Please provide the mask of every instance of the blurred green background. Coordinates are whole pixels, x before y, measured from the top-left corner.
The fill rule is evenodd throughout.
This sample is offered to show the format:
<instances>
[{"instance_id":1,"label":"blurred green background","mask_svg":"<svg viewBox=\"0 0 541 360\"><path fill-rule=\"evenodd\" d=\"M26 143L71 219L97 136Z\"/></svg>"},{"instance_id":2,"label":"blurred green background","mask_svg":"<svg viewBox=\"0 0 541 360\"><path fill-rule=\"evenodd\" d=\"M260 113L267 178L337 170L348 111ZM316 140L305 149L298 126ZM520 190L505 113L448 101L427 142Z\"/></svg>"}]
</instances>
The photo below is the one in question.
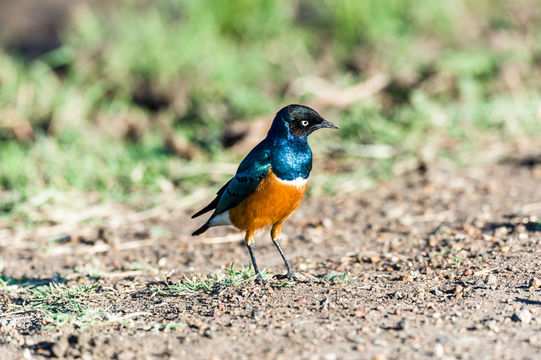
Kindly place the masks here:
<instances>
[{"instance_id":1,"label":"blurred green background","mask_svg":"<svg viewBox=\"0 0 541 360\"><path fill-rule=\"evenodd\" d=\"M435 1L395 0L321 0L263 1L238 0L84 1L66 0L18 1L0 0L0 215L24 217L21 206L50 191L89 197L95 202L117 201L149 206L165 193L183 196L202 186L214 189L235 170L235 163L264 135L270 119L279 108L290 103L308 103L341 126L341 131L316 134L311 141L317 161L311 196L327 192L356 192L382 178L387 178L423 163L451 160L460 165L498 160L508 148L533 139L541 132L541 2L534 0L457 0Z\"/></svg>"}]
</instances>

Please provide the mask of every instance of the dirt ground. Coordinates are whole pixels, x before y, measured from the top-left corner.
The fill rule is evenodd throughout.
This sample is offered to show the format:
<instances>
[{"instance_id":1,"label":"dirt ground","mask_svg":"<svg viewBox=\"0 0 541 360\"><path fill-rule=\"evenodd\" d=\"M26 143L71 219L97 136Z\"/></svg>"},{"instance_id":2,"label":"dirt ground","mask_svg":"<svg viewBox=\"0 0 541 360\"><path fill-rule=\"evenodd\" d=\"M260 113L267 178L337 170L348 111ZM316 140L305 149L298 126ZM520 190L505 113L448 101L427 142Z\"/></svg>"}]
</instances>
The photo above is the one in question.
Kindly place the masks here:
<instances>
[{"instance_id":1,"label":"dirt ground","mask_svg":"<svg viewBox=\"0 0 541 360\"><path fill-rule=\"evenodd\" d=\"M541 224L541 168L535 162L521 161L462 170L454 172L441 167L415 170L369 191L346 197L339 195L306 200L285 225L282 246L305 283L289 284L271 278L266 286L250 283L191 293L177 293L167 290L187 276L210 276L234 262L234 266L249 265L248 253L232 229L213 229L198 239L188 235L201 222L188 219L192 208L154 217L152 212L129 223L87 227L83 235L64 237L54 243L40 235L28 236L11 245L2 242L3 275L10 279L30 278L37 283L61 279L67 287L79 284L97 285L89 301L99 313L86 327L71 323L50 329L41 312L5 311L22 300L15 285L8 286L12 291L0 288L0 359L64 357L90 359L106 358L253 359L403 359L426 358L457 359L541 359ZM284 272L281 259L267 235L259 235L255 250L259 265L275 274ZM348 277L330 282L329 275L346 273ZM90 268L102 275L89 276Z\"/></svg>"}]
</instances>

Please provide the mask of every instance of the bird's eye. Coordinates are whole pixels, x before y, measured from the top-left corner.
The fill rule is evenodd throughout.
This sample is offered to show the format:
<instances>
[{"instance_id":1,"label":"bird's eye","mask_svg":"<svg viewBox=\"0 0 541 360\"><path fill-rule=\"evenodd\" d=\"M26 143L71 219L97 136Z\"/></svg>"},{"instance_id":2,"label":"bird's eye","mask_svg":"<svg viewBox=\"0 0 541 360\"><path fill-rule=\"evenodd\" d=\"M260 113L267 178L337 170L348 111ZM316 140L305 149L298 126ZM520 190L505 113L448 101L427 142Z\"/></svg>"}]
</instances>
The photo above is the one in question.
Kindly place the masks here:
<instances>
[{"instance_id":1,"label":"bird's eye","mask_svg":"<svg viewBox=\"0 0 541 360\"><path fill-rule=\"evenodd\" d=\"M305 127L308 126L309 122L306 120L302 120L301 123L301 125Z\"/></svg>"}]
</instances>

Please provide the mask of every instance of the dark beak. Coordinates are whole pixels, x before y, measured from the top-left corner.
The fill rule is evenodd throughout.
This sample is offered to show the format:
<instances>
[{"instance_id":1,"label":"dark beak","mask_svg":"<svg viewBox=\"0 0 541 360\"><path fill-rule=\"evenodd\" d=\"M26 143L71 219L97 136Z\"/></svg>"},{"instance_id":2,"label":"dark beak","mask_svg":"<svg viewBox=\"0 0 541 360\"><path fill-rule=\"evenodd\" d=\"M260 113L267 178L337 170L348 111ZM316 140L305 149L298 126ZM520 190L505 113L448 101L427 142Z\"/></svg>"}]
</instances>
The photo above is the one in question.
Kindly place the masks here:
<instances>
[{"instance_id":1,"label":"dark beak","mask_svg":"<svg viewBox=\"0 0 541 360\"><path fill-rule=\"evenodd\" d=\"M322 119L323 120L318 126L318 128L324 128L339 129L339 126L329 121Z\"/></svg>"}]
</instances>

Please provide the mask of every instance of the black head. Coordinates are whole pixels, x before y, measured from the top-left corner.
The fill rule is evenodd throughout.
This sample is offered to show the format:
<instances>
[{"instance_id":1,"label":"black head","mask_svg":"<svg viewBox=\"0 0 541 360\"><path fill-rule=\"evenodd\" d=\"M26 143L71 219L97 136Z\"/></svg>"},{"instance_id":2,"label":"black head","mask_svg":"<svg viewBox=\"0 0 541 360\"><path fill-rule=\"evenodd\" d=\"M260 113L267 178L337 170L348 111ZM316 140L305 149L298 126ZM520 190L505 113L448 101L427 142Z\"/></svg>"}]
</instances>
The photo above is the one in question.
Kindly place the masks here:
<instances>
[{"instance_id":1,"label":"black head","mask_svg":"<svg viewBox=\"0 0 541 360\"><path fill-rule=\"evenodd\" d=\"M301 105L291 104L285 108L290 117L289 124L289 130L292 135L297 136L306 136L310 134L314 131L323 128L331 128L338 129L338 126L324 119L314 110L308 107Z\"/></svg>"}]
</instances>

